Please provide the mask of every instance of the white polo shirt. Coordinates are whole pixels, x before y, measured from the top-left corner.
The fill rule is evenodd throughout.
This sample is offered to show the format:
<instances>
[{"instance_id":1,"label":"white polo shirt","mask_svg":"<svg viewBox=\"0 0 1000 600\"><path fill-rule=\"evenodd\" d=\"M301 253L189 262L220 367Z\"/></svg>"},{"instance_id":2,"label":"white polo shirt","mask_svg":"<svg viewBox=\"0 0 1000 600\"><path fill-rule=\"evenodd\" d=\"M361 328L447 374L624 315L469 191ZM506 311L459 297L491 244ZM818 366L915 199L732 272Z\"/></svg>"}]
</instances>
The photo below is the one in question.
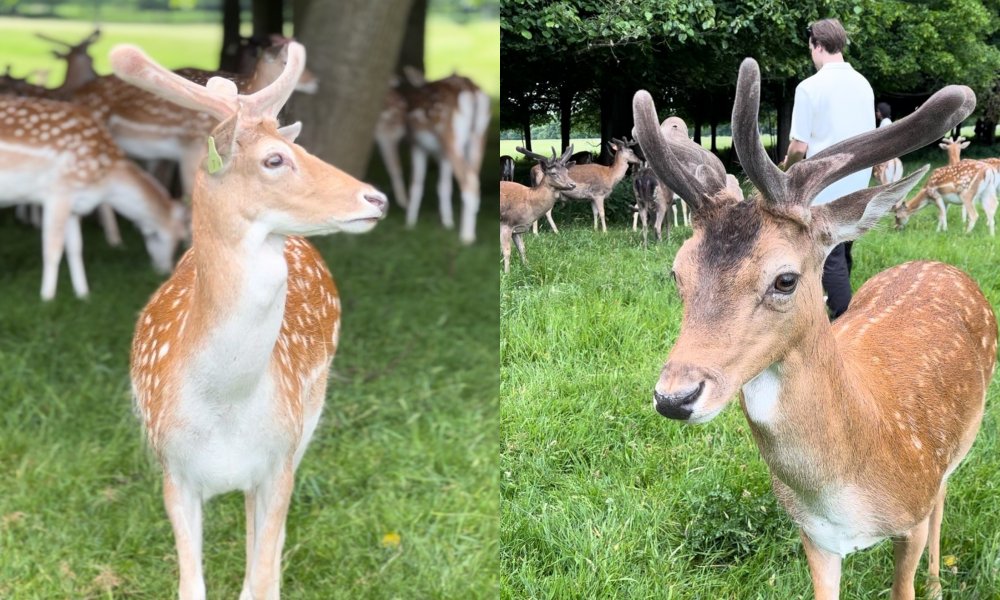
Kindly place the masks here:
<instances>
[{"instance_id":1,"label":"white polo shirt","mask_svg":"<svg viewBox=\"0 0 1000 600\"><path fill-rule=\"evenodd\" d=\"M873 90L867 80L846 62L826 64L814 75L801 82L796 88L790 135L791 139L807 143L807 159L825 149L848 138L875 129ZM812 202L813 205L826 203L868 186L871 175L870 168L849 175L835 182L820 192Z\"/></svg>"}]
</instances>

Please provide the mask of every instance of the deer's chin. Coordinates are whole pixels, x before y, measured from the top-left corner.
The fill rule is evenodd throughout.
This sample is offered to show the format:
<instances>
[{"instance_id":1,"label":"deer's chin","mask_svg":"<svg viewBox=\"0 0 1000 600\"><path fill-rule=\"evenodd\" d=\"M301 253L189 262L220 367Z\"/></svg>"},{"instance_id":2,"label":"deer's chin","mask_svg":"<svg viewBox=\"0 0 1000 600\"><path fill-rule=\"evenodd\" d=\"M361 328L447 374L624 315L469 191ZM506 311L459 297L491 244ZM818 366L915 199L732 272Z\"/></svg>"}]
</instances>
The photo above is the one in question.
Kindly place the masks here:
<instances>
[{"instance_id":1,"label":"deer's chin","mask_svg":"<svg viewBox=\"0 0 1000 600\"><path fill-rule=\"evenodd\" d=\"M692 414L683 422L686 424L700 424L709 422L725 409L729 402L732 396L732 391L727 389L722 389L718 386L711 386L705 398L699 400L693 408Z\"/></svg>"}]
</instances>

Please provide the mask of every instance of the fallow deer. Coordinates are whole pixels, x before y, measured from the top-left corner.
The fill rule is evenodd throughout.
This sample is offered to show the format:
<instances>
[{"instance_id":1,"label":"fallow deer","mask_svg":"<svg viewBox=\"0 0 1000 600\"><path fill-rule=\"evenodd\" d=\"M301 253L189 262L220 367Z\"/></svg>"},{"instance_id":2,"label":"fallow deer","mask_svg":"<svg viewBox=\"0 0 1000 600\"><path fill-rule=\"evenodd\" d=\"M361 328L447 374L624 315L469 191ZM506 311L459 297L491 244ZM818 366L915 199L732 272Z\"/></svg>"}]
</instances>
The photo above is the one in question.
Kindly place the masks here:
<instances>
[{"instance_id":1,"label":"fallow deer","mask_svg":"<svg viewBox=\"0 0 1000 600\"><path fill-rule=\"evenodd\" d=\"M971 142L960 136L956 138L949 136L943 138L939 144L940 148L947 152L949 161L948 165L958 165L961 161L961 151L969 146Z\"/></svg>"},{"instance_id":2,"label":"fallow deer","mask_svg":"<svg viewBox=\"0 0 1000 600\"><path fill-rule=\"evenodd\" d=\"M902 162L897 158L892 159L878 164L873 167L873 176L881 185L885 185L898 182L902 178L904 170Z\"/></svg>"},{"instance_id":3,"label":"fallow deer","mask_svg":"<svg viewBox=\"0 0 1000 600\"><path fill-rule=\"evenodd\" d=\"M636 203L635 208L635 218L641 220L643 241L643 246L647 247L648 231L648 220L651 215L654 219L653 226L657 241L662 241L662 227L668 208L668 194L672 200L672 193L660 183L652 169L647 166L643 165L637 172L633 178L633 192ZM669 221L667 221L668 227L668 237L669 235ZM635 222L633 228L635 231Z\"/></svg>"},{"instance_id":4,"label":"fallow deer","mask_svg":"<svg viewBox=\"0 0 1000 600\"><path fill-rule=\"evenodd\" d=\"M638 164L639 160L632 148L636 143L624 140L612 139L610 147L616 154L613 163L608 167L598 164L577 165L570 169L569 174L576 185L574 189L563 192L563 197L569 199L591 201L595 232L600 224L602 231L607 232L604 208L604 201L611 193L615 187L624 177L628 170L630 164Z\"/></svg>"},{"instance_id":5,"label":"fallow deer","mask_svg":"<svg viewBox=\"0 0 1000 600\"><path fill-rule=\"evenodd\" d=\"M538 183L530 188L514 182L500 181L500 240L505 273L509 272L510 253L512 240L516 245L523 264L527 264L524 245L521 235L534 222L551 209L559 194L573 189L576 184L568 177L568 170L573 164L569 159L572 152L572 145L558 158L553 147L551 158L517 147L518 152L538 161L540 176Z\"/></svg>"},{"instance_id":6,"label":"fallow deer","mask_svg":"<svg viewBox=\"0 0 1000 600\"><path fill-rule=\"evenodd\" d=\"M514 159L510 156L506 155L502 155L500 158L501 181L514 181L515 167Z\"/></svg>"},{"instance_id":7,"label":"fallow deer","mask_svg":"<svg viewBox=\"0 0 1000 600\"><path fill-rule=\"evenodd\" d=\"M967 219L966 233L971 232L978 219L978 213L975 208L976 202L982 206L987 216L988 227L991 235L995 234L995 214L997 210L996 180L998 176L989 164L981 161L964 160L959 163L938 168L933 172L921 191L908 201L900 202L894 207L896 228L901 230L916 211L933 201L938 207L939 217L936 231L947 231L947 203L960 204Z\"/></svg>"},{"instance_id":8,"label":"fallow deer","mask_svg":"<svg viewBox=\"0 0 1000 600\"><path fill-rule=\"evenodd\" d=\"M818 192L845 175L922 147L966 117L975 107L975 97L967 86L950 86L933 95L916 113L895 123L843 141L782 172L770 161L759 134L760 75L756 62L746 58L740 69L732 120L734 148L746 173L759 192L741 203L725 189L725 171L716 157L693 142L662 134L650 94L638 91L633 104L640 142L656 174L692 204L694 234L676 254L672 270L684 307L680 331L653 391L653 405L661 415L695 424L715 418L737 391L756 444L770 469L776 497L800 528L817 600L838 598L842 556L888 538L894 539L895 569L892 599L914 598L913 580L923 548L929 547L930 588L939 594L940 528L947 480L972 446L983 415L986 392L996 365L997 324L992 308L975 282L957 268L937 262L909 262L880 273L859 289L848 311L831 324L824 309L821 275L825 257L837 242L854 239L870 228L919 181L926 167L893 184L860 190L824 205L809 206Z\"/></svg>"},{"instance_id":9,"label":"fallow deer","mask_svg":"<svg viewBox=\"0 0 1000 600\"><path fill-rule=\"evenodd\" d=\"M532 188L538 187L542 183L543 177L543 171L540 164L535 164L529 171L529 183ZM554 221L552 214L552 207L545 214L548 223L553 232L558 235L559 231ZM537 235L539 232L539 226L540 218L534 221L531 226L533 234ZM577 152L573 156L584 154L584 152ZM560 197L557 192L555 201L558 201ZM576 164L571 155L569 161Z\"/></svg>"},{"instance_id":10,"label":"fallow deer","mask_svg":"<svg viewBox=\"0 0 1000 600\"><path fill-rule=\"evenodd\" d=\"M286 68L274 82L253 95L241 95L231 81L213 77L204 88L163 68L133 46L119 46L111 52L112 67L119 77L190 110L206 114L217 123L208 140L208 156L198 172L193 197L193 242L172 276L153 296L138 318L131 356L131 376L137 410L149 441L163 467L163 497L174 532L180 567L179 595L182 599L205 598L201 558L203 502L218 494L239 489L246 495L247 561L241 599L278 598L285 525L295 471L314 432L323 406L329 369L338 340L341 306L332 278L318 251L299 235L369 232L384 215L388 202L382 193L316 158L294 143L300 123L279 129L276 116L291 95L305 63L305 50L295 42L289 44Z\"/></svg>"},{"instance_id":11,"label":"fallow deer","mask_svg":"<svg viewBox=\"0 0 1000 600\"><path fill-rule=\"evenodd\" d=\"M455 227L451 200L453 175L460 189L462 208L459 236L461 243L469 244L475 242L475 227L481 193L479 176L485 149L486 133L491 117L489 96L470 80L457 74L435 81L426 81L418 70L404 69L406 79L388 92L385 109L375 133L378 144L395 190L403 190L402 172L399 166L398 143L404 136L410 140L412 174L409 193L405 201L407 210L406 223L410 228L416 225L426 176L428 155L434 157L439 165L438 195L441 220L446 229ZM405 107L404 120L400 120L399 111ZM402 194L397 191L397 202L401 203Z\"/></svg>"},{"instance_id":12,"label":"fallow deer","mask_svg":"<svg viewBox=\"0 0 1000 600\"><path fill-rule=\"evenodd\" d=\"M180 108L152 93L134 86L113 75L106 75L88 83L74 93L73 101L91 109L99 119L105 122L113 137L127 154L142 160L173 160L179 162L181 179L184 194L189 197L193 189L195 172L204 152L204 139L218 122L205 112ZM283 58L278 63L261 61L257 66L268 75L244 77L230 75L245 92L262 87L281 70ZM187 69L187 76L205 79L205 73Z\"/></svg>"},{"instance_id":13,"label":"fallow deer","mask_svg":"<svg viewBox=\"0 0 1000 600\"><path fill-rule=\"evenodd\" d=\"M89 292L82 257L82 240L79 217L92 211L100 203L106 203L137 225L142 232L155 269L162 273L169 272L177 244L184 234L183 224L185 210L180 203L172 202L164 189L124 155L101 124L93 120L87 112L72 104L39 98L0 96L0 204L34 203L42 206L43 265L41 298L50 301L56 293L59 264L65 249L73 287L78 297L86 297Z\"/></svg>"},{"instance_id":14,"label":"fallow deer","mask_svg":"<svg viewBox=\"0 0 1000 600\"><path fill-rule=\"evenodd\" d=\"M658 181L655 187L656 203L670 209L673 215L674 227L680 224L678 218L678 207L680 208L683 224L688 227L689 221L687 205L662 182ZM673 135L688 137L688 132L686 124L680 117L672 116L666 118L661 124L661 128ZM639 218L638 206L633 215L633 231L636 231ZM658 235L663 222L657 230Z\"/></svg>"}]
</instances>

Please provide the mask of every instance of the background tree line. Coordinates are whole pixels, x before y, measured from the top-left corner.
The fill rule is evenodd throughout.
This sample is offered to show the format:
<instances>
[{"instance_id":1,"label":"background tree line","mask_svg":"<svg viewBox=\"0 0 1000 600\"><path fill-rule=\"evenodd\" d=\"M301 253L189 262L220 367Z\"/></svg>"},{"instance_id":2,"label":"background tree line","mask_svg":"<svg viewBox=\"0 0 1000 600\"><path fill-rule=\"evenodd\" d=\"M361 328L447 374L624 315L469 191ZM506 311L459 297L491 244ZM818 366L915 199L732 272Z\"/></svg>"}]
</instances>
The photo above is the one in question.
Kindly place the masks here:
<instances>
[{"instance_id":1,"label":"background tree line","mask_svg":"<svg viewBox=\"0 0 1000 600\"><path fill-rule=\"evenodd\" d=\"M839 17L851 38L844 57L872 83L877 100L891 103L894 120L910 113L932 93L947 84L965 84L977 91L977 132L991 145L1000 109L1000 0L805 0L797 3L783 0L629 0L500 0L501 30L501 128L520 131L530 147L531 125L557 121L564 147L569 143L571 129L599 131L603 141L629 134L632 127L631 97L636 89L649 89L662 111L684 117L699 141L705 125L715 147L715 136L730 118L738 66L744 57L755 57L762 67L762 121L772 123L779 141L774 154L783 156L787 147L795 84L815 72L809 57L805 29L810 22L827 17Z\"/></svg>"}]
</instances>

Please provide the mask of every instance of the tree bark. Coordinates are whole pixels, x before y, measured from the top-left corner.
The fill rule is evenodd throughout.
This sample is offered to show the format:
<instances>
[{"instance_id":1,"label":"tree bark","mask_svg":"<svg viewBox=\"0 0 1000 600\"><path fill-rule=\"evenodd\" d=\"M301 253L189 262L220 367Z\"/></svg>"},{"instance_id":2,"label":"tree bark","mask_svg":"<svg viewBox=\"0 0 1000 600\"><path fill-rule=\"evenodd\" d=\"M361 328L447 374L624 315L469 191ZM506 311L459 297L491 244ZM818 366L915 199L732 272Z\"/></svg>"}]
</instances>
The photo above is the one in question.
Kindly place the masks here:
<instances>
[{"instance_id":1,"label":"tree bark","mask_svg":"<svg viewBox=\"0 0 1000 600\"><path fill-rule=\"evenodd\" d=\"M711 146L710 148L713 153L717 153L717 127L718 125L717 118L713 116L710 124L711 136Z\"/></svg>"},{"instance_id":2,"label":"tree bark","mask_svg":"<svg viewBox=\"0 0 1000 600\"><path fill-rule=\"evenodd\" d=\"M294 7L295 34L308 50L308 67L319 79L319 91L314 95L297 94L292 98L290 113L305 124L300 142L314 154L355 176L364 176L373 146L374 126L383 107L389 80L395 66L412 0L296 0Z\"/></svg>"},{"instance_id":3,"label":"tree bark","mask_svg":"<svg viewBox=\"0 0 1000 600\"><path fill-rule=\"evenodd\" d=\"M525 145L524 148L532 152L531 123L530 111L524 110L523 126L523 140Z\"/></svg>"},{"instance_id":4,"label":"tree bark","mask_svg":"<svg viewBox=\"0 0 1000 600\"><path fill-rule=\"evenodd\" d=\"M778 86L777 101L777 128L776 153L779 163L786 156L790 140L789 140L793 107L794 105L794 89L790 89L789 81L782 81L775 84Z\"/></svg>"},{"instance_id":5,"label":"tree bark","mask_svg":"<svg viewBox=\"0 0 1000 600\"><path fill-rule=\"evenodd\" d=\"M693 141L700 145L701 143L702 122L700 116L695 116L693 120Z\"/></svg>"},{"instance_id":6,"label":"tree bark","mask_svg":"<svg viewBox=\"0 0 1000 600\"><path fill-rule=\"evenodd\" d=\"M271 34L282 34L284 21L283 11L284 5L284 0L253 0L252 7L253 30L252 35L256 37L264 38Z\"/></svg>"},{"instance_id":7,"label":"tree bark","mask_svg":"<svg viewBox=\"0 0 1000 600\"><path fill-rule=\"evenodd\" d=\"M414 67L421 72L425 71L424 57L425 53L425 35L428 0L413 0L413 4L410 10L395 71L398 75L402 75L402 67L407 66Z\"/></svg>"},{"instance_id":8,"label":"tree bark","mask_svg":"<svg viewBox=\"0 0 1000 600\"><path fill-rule=\"evenodd\" d=\"M237 72L239 66L240 32L241 17L240 10L240 0L223 0L222 12L223 39L220 60L220 70L228 72Z\"/></svg>"},{"instance_id":9,"label":"tree bark","mask_svg":"<svg viewBox=\"0 0 1000 600\"><path fill-rule=\"evenodd\" d=\"M572 102L575 94L575 90L571 88L568 83L564 83L560 88L559 93L560 123L560 131L563 151L570 145L571 115Z\"/></svg>"}]
</instances>

